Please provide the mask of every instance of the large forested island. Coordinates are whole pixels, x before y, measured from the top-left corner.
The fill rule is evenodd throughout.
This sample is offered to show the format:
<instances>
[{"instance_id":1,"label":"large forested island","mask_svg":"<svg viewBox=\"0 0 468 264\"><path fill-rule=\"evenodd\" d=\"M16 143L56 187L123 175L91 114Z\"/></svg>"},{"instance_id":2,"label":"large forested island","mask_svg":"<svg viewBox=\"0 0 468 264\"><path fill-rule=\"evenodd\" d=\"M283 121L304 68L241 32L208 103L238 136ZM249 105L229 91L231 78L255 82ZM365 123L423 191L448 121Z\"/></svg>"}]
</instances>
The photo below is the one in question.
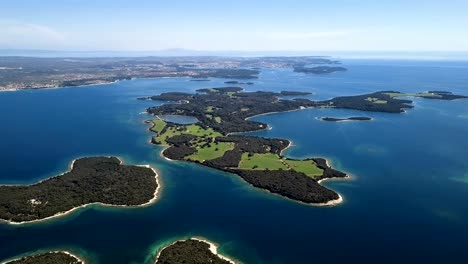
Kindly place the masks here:
<instances>
[{"instance_id":1,"label":"large forested island","mask_svg":"<svg viewBox=\"0 0 468 264\"><path fill-rule=\"evenodd\" d=\"M2 262L2 264L84 264L84 261L75 256L70 253L62 251L56 251L54 252L50 252L28 256L23 257L13 260L5 262Z\"/></svg>"},{"instance_id":2,"label":"large forested island","mask_svg":"<svg viewBox=\"0 0 468 264\"><path fill-rule=\"evenodd\" d=\"M168 146L162 154L169 159L191 161L238 175L254 186L299 201L316 204L325 204L340 200L340 196L335 192L320 185L317 181L327 178L344 178L346 174L330 168L325 160L320 158L301 160L285 158L282 153L291 143L285 139L272 139L247 136L233 135L232 132L240 132L253 131L267 128L267 124L245 120L249 117L269 112L299 109L302 105L301 101L291 100L278 100L282 93L260 92L248 93L237 87L199 89L199 94L169 93L151 97L154 100L174 101L178 102L148 109L148 112L157 115L175 114L193 116L199 120L198 124L181 125L158 119L151 121L153 125L151 130L158 135L152 138L153 143Z\"/></svg>"},{"instance_id":3,"label":"large forested island","mask_svg":"<svg viewBox=\"0 0 468 264\"><path fill-rule=\"evenodd\" d=\"M269 92L245 92L239 87L202 88L196 94L172 92L141 99L159 100L176 102L147 109L148 113L158 116L169 115L182 115L196 117L199 122L195 124L183 125L169 122L159 118L149 121L152 125L151 130L157 134L152 140L153 144L163 145L167 147L161 154L167 158L194 162L235 174L254 186L291 199L312 204L333 204L342 200L339 194L319 184L322 179L347 177L346 173L331 168L325 159L315 158L297 160L284 157L282 153L291 143L285 139L274 139L236 135L232 133L262 130L268 128L267 124L248 120L248 118L265 113L290 111L313 107L330 108L346 108L359 110L398 113L412 107L409 100L397 99L401 97L415 96L425 98L450 100L466 97L440 91L412 94L404 94L392 91L386 91L358 96L340 97L324 101L313 101L302 98L288 100L280 98L285 95L302 94L289 91L279 93Z\"/></svg>"},{"instance_id":4,"label":"large forested island","mask_svg":"<svg viewBox=\"0 0 468 264\"><path fill-rule=\"evenodd\" d=\"M27 186L0 186L0 219L12 223L29 222L54 217L79 207L94 203L119 206L138 206L146 204L152 201L156 198L158 187L156 172L151 167L123 165L119 159L114 157L89 157L75 160L70 171L58 176Z\"/></svg>"},{"instance_id":5,"label":"large forested island","mask_svg":"<svg viewBox=\"0 0 468 264\"><path fill-rule=\"evenodd\" d=\"M210 242L204 240L192 238L192 239L183 240L177 241L166 247L162 249L159 253L156 258L155 264L178 264L182 263L191 264L200 264L204 263L219 264L235 264L236 262L217 253L217 247Z\"/></svg>"}]
</instances>

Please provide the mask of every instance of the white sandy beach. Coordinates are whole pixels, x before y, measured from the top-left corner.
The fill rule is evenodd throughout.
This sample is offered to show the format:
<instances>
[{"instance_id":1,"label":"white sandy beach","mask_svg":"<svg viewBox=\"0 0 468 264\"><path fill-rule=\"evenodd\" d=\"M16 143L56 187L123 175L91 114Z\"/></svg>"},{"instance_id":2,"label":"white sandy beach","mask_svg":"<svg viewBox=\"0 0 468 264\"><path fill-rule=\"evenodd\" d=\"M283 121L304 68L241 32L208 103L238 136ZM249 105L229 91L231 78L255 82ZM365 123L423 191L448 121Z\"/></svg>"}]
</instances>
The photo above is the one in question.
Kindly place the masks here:
<instances>
[{"instance_id":1,"label":"white sandy beach","mask_svg":"<svg viewBox=\"0 0 468 264\"><path fill-rule=\"evenodd\" d=\"M322 203L312 204L310 205L321 207L336 206L342 203L343 203L344 200L342 196L338 193L337 193L339 197L338 199L329 201L325 203Z\"/></svg>"},{"instance_id":2,"label":"white sandy beach","mask_svg":"<svg viewBox=\"0 0 468 264\"><path fill-rule=\"evenodd\" d=\"M288 146L285 148L281 150L280 155L281 156L283 156L283 152L290 148L294 146L293 143L293 141L292 140L288 140L289 142Z\"/></svg>"}]
</instances>

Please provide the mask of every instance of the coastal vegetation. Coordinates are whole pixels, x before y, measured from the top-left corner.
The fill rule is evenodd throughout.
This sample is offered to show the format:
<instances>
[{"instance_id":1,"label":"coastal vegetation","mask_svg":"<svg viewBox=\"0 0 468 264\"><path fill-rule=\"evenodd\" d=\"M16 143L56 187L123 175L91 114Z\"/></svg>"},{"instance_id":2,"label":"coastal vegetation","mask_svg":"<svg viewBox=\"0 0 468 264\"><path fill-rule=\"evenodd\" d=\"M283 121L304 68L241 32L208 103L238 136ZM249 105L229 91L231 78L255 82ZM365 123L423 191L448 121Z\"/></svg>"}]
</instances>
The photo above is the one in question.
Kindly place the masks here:
<instances>
[{"instance_id":1,"label":"coastal vegetation","mask_svg":"<svg viewBox=\"0 0 468 264\"><path fill-rule=\"evenodd\" d=\"M196 148L197 150L195 153L187 157L188 160L192 160L202 162L206 160L212 160L223 156L226 152L234 149L234 144L229 142L222 142L210 143L206 144L206 141L197 142Z\"/></svg>"},{"instance_id":2,"label":"coastal vegetation","mask_svg":"<svg viewBox=\"0 0 468 264\"><path fill-rule=\"evenodd\" d=\"M159 119L157 120L152 120L153 124L156 122L161 129L159 130L151 128L151 130L159 135L153 138L153 142L157 144L166 145L167 143L167 139L171 138L175 136L184 135L192 135L198 137L202 139L209 138L214 138L221 135L219 132L215 132L212 128L204 128L199 125L195 124L187 125L179 125L172 123L168 123L172 125L170 125L165 121Z\"/></svg>"},{"instance_id":3,"label":"coastal vegetation","mask_svg":"<svg viewBox=\"0 0 468 264\"><path fill-rule=\"evenodd\" d=\"M393 92L385 93L388 95L393 98L396 97L419 97L429 99L434 99L451 100L464 98L468 98L464 96L455 95L450 92L442 91L427 91L429 92L417 93L405 93Z\"/></svg>"},{"instance_id":4,"label":"coastal vegetation","mask_svg":"<svg viewBox=\"0 0 468 264\"><path fill-rule=\"evenodd\" d=\"M6 264L84 264L84 262L75 256L67 252L55 251L57 252L50 252L23 257L10 261L3 263Z\"/></svg>"},{"instance_id":5,"label":"coastal vegetation","mask_svg":"<svg viewBox=\"0 0 468 264\"><path fill-rule=\"evenodd\" d=\"M218 264L232 264L237 263L217 253L217 247L210 242L204 240L191 238L191 239L177 241L166 247L161 250L158 255L156 259L155 264L178 264L182 263L191 264L199 264L203 263Z\"/></svg>"},{"instance_id":6,"label":"coastal vegetation","mask_svg":"<svg viewBox=\"0 0 468 264\"><path fill-rule=\"evenodd\" d=\"M387 102L386 100L382 100L378 98L373 97L369 97L365 99L368 101L376 104L386 104Z\"/></svg>"},{"instance_id":7,"label":"coastal vegetation","mask_svg":"<svg viewBox=\"0 0 468 264\"><path fill-rule=\"evenodd\" d=\"M243 153L241 160L239 164L238 168L244 169L263 170L293 170L297 172L303 173L310 177L319 176L323 174L323 170L317 167L316 163L311 160L295 160L283 158L276 154L269 153L263 154L253 153Z\"/></svg>"},{"instance_id":8,"label":"coastal vegetation","mask_svg":"<svg viewBox=\"0 0 468 264\"><path fill-rule=\"evenodd\" d=\"M114 157L89 157L75 160L70 171L52 178L31 185L5 186L0 186L0 219L10 222L26 222L43 219L67 212L75 208L89 204L96 203L119 206L137 206L145 204L154 199L158 185L156 180L157 176L153 169L147 167L126 165L122 165L120 160Z\"/></svg>"},{"instance_id":9,"label":"coastal vegetation","mask_svg":"<svg viewBox=\"0 0 468 264\"><path fill-rule=\"evenodd\" d=\"M153 126L151 127L151 131L156 132L154 133L159 133L165 128L166 124L166 122L164 120L160 119L154 119L156 120L152 120Z\"/></svg>"}]
</instances>

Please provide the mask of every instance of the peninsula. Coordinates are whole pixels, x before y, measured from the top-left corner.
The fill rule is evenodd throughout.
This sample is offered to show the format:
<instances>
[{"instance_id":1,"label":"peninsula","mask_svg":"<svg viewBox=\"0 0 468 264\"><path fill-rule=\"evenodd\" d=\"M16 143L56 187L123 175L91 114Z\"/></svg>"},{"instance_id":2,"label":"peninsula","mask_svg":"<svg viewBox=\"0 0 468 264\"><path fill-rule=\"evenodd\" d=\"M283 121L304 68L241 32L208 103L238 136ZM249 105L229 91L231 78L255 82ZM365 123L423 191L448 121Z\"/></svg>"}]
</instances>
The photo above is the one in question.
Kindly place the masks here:
<instances>
[{"instance_id":1,"label":"peninsula","mask_svg":"<svg viewBox=\"0 0 468 264\"><path fill-rule=\"evenodd\" d=\"M85 264L85 262L76 256L68 252L64 251L53 251L55 252L50 252L27 256L12 260L5 262L1 262L1 264Z\"/></svg>"},{"instance_id":2,"label":"peninsula","mask_svg":"<svg viewBox=\"0 0 468 264\"><path fill-rule=\"evenodd\" d=\"M114 157L88 157L75 160L72 164L70 171L52 178L27 186L0 186L0 219L10 223L24 223L47 219L65 214L77 208L96 203L113 206L140 206L148 204L156 199L158 190L157 173L148 166L137 166L123 165L119 159Z\"/></svg>"},{"instance_id":3,"label":"peninsula","mask_svg":"<svg viewBox=\"0 0 468 264\"><path fill-rule=\"evenodd\" d=\"M369 111L399 113L411 107L411 101L397 98L410 95L389 91L380 92L359 96L340 97L324 101L313 101L302 98L296 98L291 100L281 99L284 93L266 92L245 92L239 87L218 87L198 90L196 94L172 92L150 97L145 99L177 102L149 108L147 112L156 116L163 115L180 115L196 117L199 122L195 124L185 125L176 124L159 119L149 121L153 126L149 129L157 134L152 139L152 143L167 147L161 154L168 159L193 162L235 174L255 187L298 201L310 204L323 205L336 204L342 200L341 195L319 184L325 179L347 177L346 173L338 171L330 167L325 159L315 158L297 160L284 157L282 153L291 143L285 139L271 139L258 137L234 135L233 133L240 132L256 131L269 128L267 124L248 120L249 118L266 113L291 111L313 107L328 108L345 108ZM445 92L423 93L411 95L425 98L450 100L464 97Z\"/></svg>"},{"instance_id":4,"label":"peninsula","mask_svg":"<svg viewBox=\"0 0 468 264\"><path fill-rule=\"evenodd\" d=\"M202 239L194 238L189 238L191 239L177 241L162 249L158 254L156 258L155 264L177 264L181 263L192 264L206 263L217 264L235 264L238 263L228 258L217 253L217 246L210 242Z\"/></svg>"}]
</instances>

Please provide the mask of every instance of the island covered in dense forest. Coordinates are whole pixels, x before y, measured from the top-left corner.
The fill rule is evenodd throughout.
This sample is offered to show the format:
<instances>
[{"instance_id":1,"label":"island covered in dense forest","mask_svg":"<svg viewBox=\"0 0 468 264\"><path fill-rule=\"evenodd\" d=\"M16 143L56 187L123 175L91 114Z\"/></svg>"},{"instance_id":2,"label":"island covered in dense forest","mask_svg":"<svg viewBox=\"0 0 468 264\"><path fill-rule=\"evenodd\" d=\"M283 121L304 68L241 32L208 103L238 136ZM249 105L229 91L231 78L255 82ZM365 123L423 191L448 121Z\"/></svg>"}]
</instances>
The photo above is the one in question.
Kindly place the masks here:
<instances>
[{"instance_id":1,"label":"island covered in dense forest","mask_svg":"<svg viewBox=\"0 0 468 264\"><path fill-rule=\"evenodd\" d=\"M156 171L148 166L139 166L123 165L119 159L114 157L88 157L74 160L70 171L52 178L44 180L32 185L0 186L0 219L9 223L21 223L32 222L62 215L77 208L96 203L114 206L143 206L156 200L159 185Z\"/></svg>"},{"instance_id":2,"label":"island covered in dense forest","mask_svg":"<svg viewBox=\"0 0 468 264\"><path fill-rule=\"evenodd\" d=\"M1 264L84 264L85 262L76 256L68 252L64 251L55 251L53 252L49 252L28 256L21 257L16 259L4 262L1 262Z\"/></svg>"},{"instance_id":3,"label":"island covered in dense forest","mask_svg":"<svg viewBox=\"0 0 468 264\"><path fill-rule=\"evenodd\" d=\"M233 264L237 263L237 262L228 258L217 253L217 246L214 244L206 240L195 238L191 238L186 240L180 240L173 243L162 249L161 250L156 257L155 264L181 264L179 263L194 264L206 263L217 264Z\"/></svg>"},{"instance_id":4,"label":"island covered in dense forest","mask_svg":"<svg viewBox=\"0 0 468 264\"><path fill-rule=\"evenodd\" d=\"M168 147L161 154L168 159L194 162L238 175L247 182L254 186L288 198L310 204L325 205L335 204L342 200L341 195L319 184L323 179L347 177L346 173L332 169L324 158L311 158L302 160L290 159L283 156L283 152L291 143L285 139L275 139L236 135L232 133L262 130L268 128L267 124L249 120L249 118L266 113L291 111L313 107L328 108L344 108L371 111L398 113L412 107L410 100L399 99L399 97L415 96L425 98L450 100L464 97L445 92L433 92L413 94L404 94L392 91L384 91L365 95L340 97L323 101L312 101L304 98L282 99L286 92L245 92L239 87L219 87L199 89L196 94L172 92L141 99L169 101L177 102L148 108L148 113L155 115L182 115L195 117L200 121L196 124L184 125L168 122L158 118L147 122L152 124L150 130L158 134L152 138L152 143ZM289 91L285 94L295 94Z\"/></svg>"}]
</instances>

